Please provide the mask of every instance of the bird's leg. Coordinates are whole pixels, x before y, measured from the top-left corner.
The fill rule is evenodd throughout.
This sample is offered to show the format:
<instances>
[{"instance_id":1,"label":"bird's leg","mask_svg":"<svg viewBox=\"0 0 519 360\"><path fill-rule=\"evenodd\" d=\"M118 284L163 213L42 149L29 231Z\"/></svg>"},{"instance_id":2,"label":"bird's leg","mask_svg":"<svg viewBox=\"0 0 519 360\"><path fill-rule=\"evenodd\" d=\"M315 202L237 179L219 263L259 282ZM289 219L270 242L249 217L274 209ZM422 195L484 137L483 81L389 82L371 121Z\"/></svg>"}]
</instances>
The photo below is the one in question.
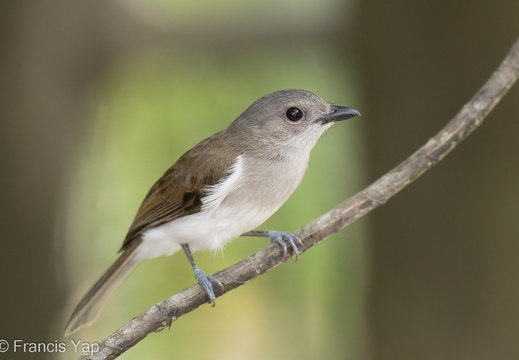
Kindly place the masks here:
<instances>
[{"instance_id":1,"label":"bird's leg","mask_svg":"<svg viewBox=\"0 0 519 360\"><path fill-rule=\"evenodd\" d=\"M223 284L219 280L214 277L210 275L206 275L196 264L190 249L187 244L181 244L182 248L184 251L194 271L194 275L198 282L202 287L207 294L209 298L211 304L214 308L216 297L213 288L212 282L219 286L220 288L224 289Z\"/></svg>"},{"instance_id":2,"label":"bird's leg","mask_svg":"<svg viewBox=\"0 0 519 360\"><path fill-rule=\"evenodd\" d=\"M297 261L299 257L299 250L296 244L303 246L301 239L297 236L293 234L288 232L268 231L259 231L255 230L242 234L242 236L253 236L266 237L270 238L270 242L278 244L282 249L283 253L283 257L287 255L287 243L292 248L294 255L294 261Z\"/></svg>"}]
</instances>

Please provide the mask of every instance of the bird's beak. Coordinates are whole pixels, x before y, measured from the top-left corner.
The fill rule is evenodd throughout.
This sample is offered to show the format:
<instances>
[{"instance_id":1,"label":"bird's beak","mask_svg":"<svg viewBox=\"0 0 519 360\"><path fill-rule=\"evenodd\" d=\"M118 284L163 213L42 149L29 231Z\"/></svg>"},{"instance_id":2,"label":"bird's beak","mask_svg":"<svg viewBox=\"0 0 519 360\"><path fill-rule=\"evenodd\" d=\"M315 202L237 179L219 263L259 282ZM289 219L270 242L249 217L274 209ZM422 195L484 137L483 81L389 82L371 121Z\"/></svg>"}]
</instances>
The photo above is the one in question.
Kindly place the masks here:
<instances>
[{"instance_id":1,"label":"bird's beak","mask_svg":"<svg viewBox=\"0 0 519 360\"><path fill-rule=\"evenodd\" d=\"M361 115L360 112L352 108L339 106L332 106L329 114L325 115L320 118L322 125L330 122L335 122L349 119Z\"/></svg>"}]
</instances>

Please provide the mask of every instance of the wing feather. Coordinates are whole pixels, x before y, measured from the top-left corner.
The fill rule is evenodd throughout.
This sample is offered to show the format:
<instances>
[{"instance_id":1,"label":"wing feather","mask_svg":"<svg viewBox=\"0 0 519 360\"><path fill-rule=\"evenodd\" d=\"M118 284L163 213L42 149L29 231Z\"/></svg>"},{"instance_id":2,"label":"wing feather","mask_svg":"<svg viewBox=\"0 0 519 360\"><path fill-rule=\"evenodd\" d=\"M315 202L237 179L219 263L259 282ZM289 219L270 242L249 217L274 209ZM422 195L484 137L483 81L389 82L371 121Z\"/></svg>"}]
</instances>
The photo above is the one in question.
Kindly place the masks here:
<instances>
[{"instance_id":1,"label":"wing feather","mask_svg":"<svg viewBox=\"0 0 519 360\"><path fill-rule=\"evenodd\" d=\"M221 132L203 141L182 156L152 187L145 198L130 228L121 248L122 251L135 239L139 238L145 231L184 216L201 211L204 190L208 186L217 184L225 178L229 173L240 153L227 144Z\"/></svg>"}]
</instances>

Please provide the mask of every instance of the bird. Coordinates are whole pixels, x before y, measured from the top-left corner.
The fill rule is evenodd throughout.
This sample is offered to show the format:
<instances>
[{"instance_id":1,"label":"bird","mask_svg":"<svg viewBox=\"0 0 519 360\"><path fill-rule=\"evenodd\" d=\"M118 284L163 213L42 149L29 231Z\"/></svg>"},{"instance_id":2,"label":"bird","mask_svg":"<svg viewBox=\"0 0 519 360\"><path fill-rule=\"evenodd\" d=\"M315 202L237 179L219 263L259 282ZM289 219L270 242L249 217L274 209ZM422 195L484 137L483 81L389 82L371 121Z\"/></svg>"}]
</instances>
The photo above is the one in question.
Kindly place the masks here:
<instances>
[{"instance_id":1,"label":"bird","mask_svg":"<svg viewBox=\"0 0 519 360\"><path fill-rule=\"evenodd\" d=\"M182 249L192 267L195 278L208 296L208 302L214 306L216 297L213 286L224 287L219 280L203 272L194 261L193 252L203 250L218 250L233 239L242 236L259 236L269 238L271 243L278 243L286 257L289 248L297 261L298 245L302 244L297 235L287 232L253 230L263 223L283 205L299 185L308 167L310 152L322 134L336 122L359 116L360 112L352 108L330 104L314 93L298 89L289 89L273 92L257 100L223 130L200 142L180 157L151 188L142 203L132 223L120 249L120 255L110 268L105 272L79 302L65 328L65 334L69 335L94 321L111 294L143 260L172 255Z\"/></svg>"}]
</instances>

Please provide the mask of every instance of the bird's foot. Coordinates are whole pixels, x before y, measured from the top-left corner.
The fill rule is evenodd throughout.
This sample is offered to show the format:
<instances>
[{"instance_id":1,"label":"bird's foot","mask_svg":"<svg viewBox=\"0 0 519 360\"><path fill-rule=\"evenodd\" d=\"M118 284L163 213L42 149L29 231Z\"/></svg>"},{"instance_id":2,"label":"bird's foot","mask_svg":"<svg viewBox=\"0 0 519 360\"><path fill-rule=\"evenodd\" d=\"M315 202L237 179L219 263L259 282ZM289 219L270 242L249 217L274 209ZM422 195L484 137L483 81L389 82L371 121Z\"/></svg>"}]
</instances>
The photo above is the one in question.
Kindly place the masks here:
<instances>
[{"instance_id":1,"label":"bird's foot","mask_svg":"<svg viewBox=\"0 0 519 360\"><path fill-rule=\"evenodd\" d=\"M279 245L282 249L284 258L287 254L289 246L293 251L294 257L294 261L297 261L299 258L299 250L297 245L304 246L300 238L292 233L286 232L270 231L266 231L271 243L275 243Z\"/></svg>"},{"instance_id":2,"label":"bird's foot","mask_svg":"<svg viewBox=\"0 0 519 360\"><path fill-rule=\"evenodd\" d=\"M204 290L208 296L210 301L211 306L215 306L216 295L215 295L213 287L213 283L215 284L223 290L225 289L222 283L216 278L210 275L205 274L200 268L196 267L194 270L194 275L198 282Z\"/></svg>"},{"instance_id":3,"label":"bird's foot","mask_svg":"<svg viewBox=\"0 0 519 360\"><path fill-rule=\"evenodd\" d=\"M297 261L299 258L299 252L298 245L303 247L303 243L300 238L292 233L287 232L269 231L250 231L242 235L249 236L255 236L268 237L271 243L275 243L279 245L282 249L284 258L287 255L289 246L293 251L294 257L294 261Z\"/></svg>"}]
</instances>

